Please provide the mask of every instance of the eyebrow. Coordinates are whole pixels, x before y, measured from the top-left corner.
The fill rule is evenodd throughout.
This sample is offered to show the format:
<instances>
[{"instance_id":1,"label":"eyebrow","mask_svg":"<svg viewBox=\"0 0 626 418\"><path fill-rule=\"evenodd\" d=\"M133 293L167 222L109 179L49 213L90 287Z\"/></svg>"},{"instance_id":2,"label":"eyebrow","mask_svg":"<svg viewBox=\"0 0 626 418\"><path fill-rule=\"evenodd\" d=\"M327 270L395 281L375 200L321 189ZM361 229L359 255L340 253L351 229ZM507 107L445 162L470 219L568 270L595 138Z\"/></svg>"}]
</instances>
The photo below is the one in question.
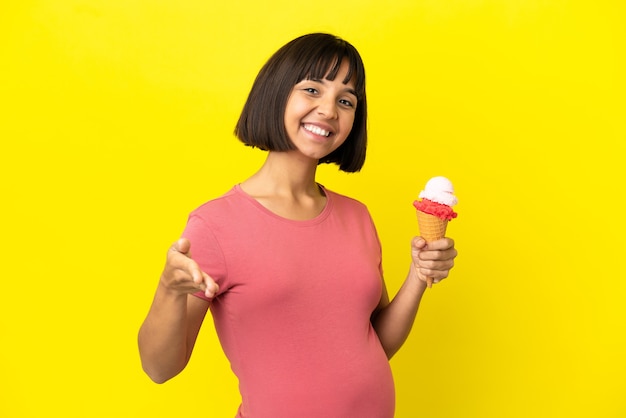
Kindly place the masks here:
<instances>
[{"instance_id":1,"label":"eyebrow","mask_svg":"<svg viewBox=\"0 0 626 418\"><path fill-rule=\"evenodd\" d=\"M358 95L355 89L351 88L348 87L343 90L345 92L353 95L358 98ZM327 78L322 79L316 78L305 78L303 81L307 80L317 82L324 84L326 79Z\"/></svg>"},{"instance_id":2,"label":"eyebrow","mask_svg":"<svg viewBox=\"0 0 626 418\"><path fill-rule=\"evenodd\" d=\"M347 88L343 91L347 91L346 92L351 94L358 98L358 96L355 90L351 88Z\"/></svg>"}]
</instances>

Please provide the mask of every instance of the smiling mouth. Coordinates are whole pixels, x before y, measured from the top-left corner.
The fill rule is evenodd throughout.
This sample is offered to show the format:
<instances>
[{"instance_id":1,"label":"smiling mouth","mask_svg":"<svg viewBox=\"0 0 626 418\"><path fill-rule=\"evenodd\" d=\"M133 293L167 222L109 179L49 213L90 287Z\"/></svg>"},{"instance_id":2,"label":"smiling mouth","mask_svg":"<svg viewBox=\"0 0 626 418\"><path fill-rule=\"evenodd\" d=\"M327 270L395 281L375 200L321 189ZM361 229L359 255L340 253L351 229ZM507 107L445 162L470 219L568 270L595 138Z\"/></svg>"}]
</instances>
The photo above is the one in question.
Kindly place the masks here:
<instances>
[{"instance_id":1,"label":"smiling mouth","mask_svg":"<svg viewBox=\"0 0 626 418\"><path fill-rule=\"evenodd\" d=\"M331 132L325 130L317 126L310 124L304 124L303 127L306 130L317 135L328 137L331 135Z\"/></svg>"}]
</instances>

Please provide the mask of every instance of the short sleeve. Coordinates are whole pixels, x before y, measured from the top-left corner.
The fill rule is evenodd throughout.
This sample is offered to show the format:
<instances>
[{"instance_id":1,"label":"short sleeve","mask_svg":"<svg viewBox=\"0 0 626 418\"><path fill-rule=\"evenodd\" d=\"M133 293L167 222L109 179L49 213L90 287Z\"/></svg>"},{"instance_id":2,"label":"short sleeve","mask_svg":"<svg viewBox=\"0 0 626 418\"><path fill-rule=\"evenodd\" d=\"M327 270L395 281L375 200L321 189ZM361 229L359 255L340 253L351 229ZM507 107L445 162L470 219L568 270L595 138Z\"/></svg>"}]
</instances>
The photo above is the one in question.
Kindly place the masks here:
<instances>
[{"instance_id":1,"label":"short sleeve","mask_svg":"<svg viewBox=\"0 0 626 418\"><path fill-rule=\"evenodd\" d=\"M196 261L201 269L210 276L218 284L220 289L218 295L225 292L228 288L227 279L227 269L223 253L218 241L206 222L199 216L191 214L183 233L182 236L190 241L191 245L191 258ZM199 292L194 295L207 300L203 292Z\"/></svg>"}]
</instances>

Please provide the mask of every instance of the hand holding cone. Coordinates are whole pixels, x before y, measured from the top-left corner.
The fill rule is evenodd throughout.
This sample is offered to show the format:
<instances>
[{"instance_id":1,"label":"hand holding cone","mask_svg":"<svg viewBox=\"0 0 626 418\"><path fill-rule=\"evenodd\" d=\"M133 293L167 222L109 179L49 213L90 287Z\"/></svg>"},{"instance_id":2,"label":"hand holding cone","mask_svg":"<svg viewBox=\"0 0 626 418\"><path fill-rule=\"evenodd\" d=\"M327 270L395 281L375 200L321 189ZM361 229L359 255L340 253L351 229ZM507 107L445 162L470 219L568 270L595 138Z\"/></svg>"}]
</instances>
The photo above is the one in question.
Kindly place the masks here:
<instances>
[{"instance_id":1,"label":"hand holding cone","mask_svg":"<svg viewBox=\"0 0 626 418\"><path fill-rule=\"evenodd\" d=\"M430 179L427 183L424 190L419 194L420 201L415 201L414 205L417 210L418 225L421 237L424 238L427 243L433 241L443 238L445 235L448 221L458 216L451 208L458 202L454 194L454 190L451 182L445 177L438 176ZM431 288L434 280L432 277L427 277L427 286Z\"/></svg>"},{"instance_id":2,"label":"hand holding cone","mask_svg":"<svg viewBox=\"0 0 626 418\"><path fill-rule=\"evenodd\" d=\"M442 238L445 236L448 220L439 218L439 217L417 210L418 227L422 238L428 243ZM427 284L430 289L431 288L434 280L432 277L427 277Z\"/></svg>"}]
</instances>

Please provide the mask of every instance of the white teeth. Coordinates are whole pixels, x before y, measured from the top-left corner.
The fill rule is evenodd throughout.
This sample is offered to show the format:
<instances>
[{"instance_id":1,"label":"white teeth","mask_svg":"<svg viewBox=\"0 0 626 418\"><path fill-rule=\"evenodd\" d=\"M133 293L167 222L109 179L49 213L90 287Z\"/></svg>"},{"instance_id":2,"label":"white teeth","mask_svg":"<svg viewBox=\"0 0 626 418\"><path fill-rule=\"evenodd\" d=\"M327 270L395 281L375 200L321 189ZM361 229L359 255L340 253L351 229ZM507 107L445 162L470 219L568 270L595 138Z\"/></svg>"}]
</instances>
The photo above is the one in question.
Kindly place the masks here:
<instances>
[{"instance_id":1,"label":"white teeth","mask_svg":"<svg viewBox=\"0 0 626 418\"><path fill-rule=\"evenodd\" d=\"M303 127L308 131L313 133L319 135L327 137L330 135L330 132L320 128L314 125L309 124L305 124Z\"/></svg>"}]
</instances>

